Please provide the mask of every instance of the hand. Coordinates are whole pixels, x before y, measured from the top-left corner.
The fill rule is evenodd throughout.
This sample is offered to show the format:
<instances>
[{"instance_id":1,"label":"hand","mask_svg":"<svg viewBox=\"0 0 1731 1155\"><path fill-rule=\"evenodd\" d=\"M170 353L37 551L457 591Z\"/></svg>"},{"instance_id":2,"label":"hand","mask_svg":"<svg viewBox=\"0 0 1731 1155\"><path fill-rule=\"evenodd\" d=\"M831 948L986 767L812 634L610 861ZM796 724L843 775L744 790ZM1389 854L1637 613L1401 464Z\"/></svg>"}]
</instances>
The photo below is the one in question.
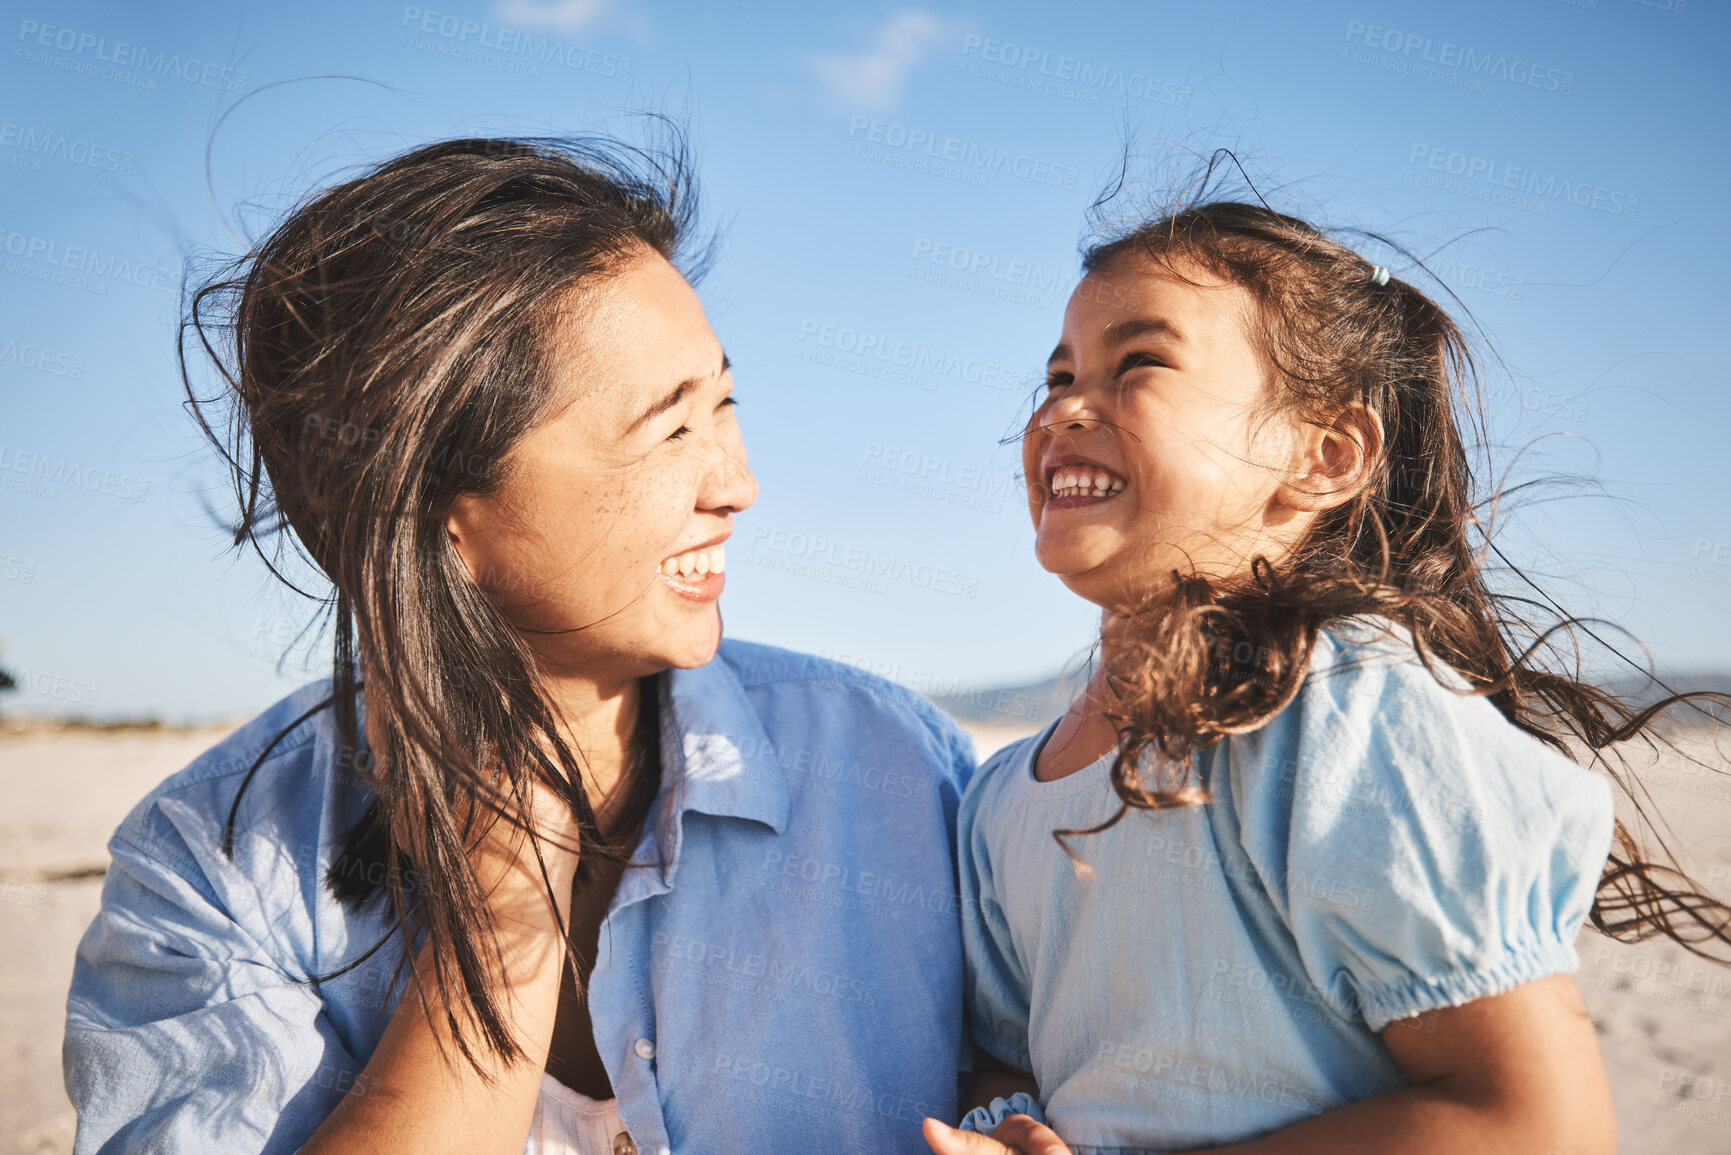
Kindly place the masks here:
<instances>
[{"instance_id":1,"label":"hand","mask_svg":"<svg viewBox=\"0 0 1731 1155\"><path fill-rule=\"evenodd\" d=\"M1017 1114L1007 1117L991 1136L960 1130L929 1117L924 1120L923 1133L932 1151L938 1155L1071 1155L1070 1150L1054 1131L1026 1115Z\"/></svg>"}]
</instances>

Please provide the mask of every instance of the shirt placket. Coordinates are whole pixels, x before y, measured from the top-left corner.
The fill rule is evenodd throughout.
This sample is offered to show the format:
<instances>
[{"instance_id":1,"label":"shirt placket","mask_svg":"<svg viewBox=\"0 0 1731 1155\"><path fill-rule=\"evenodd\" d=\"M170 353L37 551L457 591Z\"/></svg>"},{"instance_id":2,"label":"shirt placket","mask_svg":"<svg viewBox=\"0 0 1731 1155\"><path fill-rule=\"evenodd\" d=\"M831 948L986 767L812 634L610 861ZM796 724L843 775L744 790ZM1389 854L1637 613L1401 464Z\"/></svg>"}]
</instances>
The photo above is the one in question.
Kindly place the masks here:
<instances>
[{"instance_id":1,"label":"shirt placket","mask_svg":"<svg viewBox=\"0 0 1731 1155\"><path fill-rule=\"evenodd\" d=\"M591 973L588 994L594 1035L617 1097L619 1114L627 1130L613 1138L613 1155L671 1155L656 1066L658 1050L648 970L650 958L650 900L671 891L664 872L651 865L661 848L652 834L644 840L622 878L611 909L600 930L596 961Z\"/></svg>"}]
</instances>

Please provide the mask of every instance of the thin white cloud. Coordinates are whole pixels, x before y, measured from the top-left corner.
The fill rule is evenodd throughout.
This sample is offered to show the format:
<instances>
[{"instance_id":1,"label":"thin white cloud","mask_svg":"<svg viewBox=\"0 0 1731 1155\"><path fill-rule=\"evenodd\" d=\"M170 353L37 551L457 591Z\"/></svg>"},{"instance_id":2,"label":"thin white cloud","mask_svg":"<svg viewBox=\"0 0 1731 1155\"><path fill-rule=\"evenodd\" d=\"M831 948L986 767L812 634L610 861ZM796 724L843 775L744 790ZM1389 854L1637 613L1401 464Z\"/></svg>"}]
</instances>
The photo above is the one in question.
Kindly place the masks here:
<instances>
[{"instance_id":1,"label":"thin white cloud","mask_svg":"<svg viewBox=\"0 0 1731 1155\"><path fill-rule=\"evenodd\" d=\"M494 6L494 14L501 21L517 27L548 29L568 33L575 33L591 27L607 14L612 5L612 0L497 0Z\"/></svg>"},{"instance_id":2,"label":"thin white cloud","mask_svg":"<svg viewBox=\"0 0 1731 1155\"><path fill-rule=\"evenodd\" d=\"M894 13L873 33L869 46L854 52L813 54L805 58L802 65L844 101L871 111L887 111L898 105L909 76L952 31L947 21L924 9L907 8Z\"/></svg>"}]
</instances>

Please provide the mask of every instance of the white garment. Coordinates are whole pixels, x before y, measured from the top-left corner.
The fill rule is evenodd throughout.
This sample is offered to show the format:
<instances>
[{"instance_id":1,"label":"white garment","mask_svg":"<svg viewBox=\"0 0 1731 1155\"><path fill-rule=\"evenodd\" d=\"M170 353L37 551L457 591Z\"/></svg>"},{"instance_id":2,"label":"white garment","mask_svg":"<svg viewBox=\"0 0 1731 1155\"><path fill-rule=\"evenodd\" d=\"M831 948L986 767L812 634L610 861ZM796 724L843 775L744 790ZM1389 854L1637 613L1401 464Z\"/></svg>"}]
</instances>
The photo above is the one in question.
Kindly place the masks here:
<instances>
[{"instance_id":1,"label":"white garment","mask_svg":"<svg viewBox=\"0 0 1731 1155\"><path fill-rule=\"evenodd\" d=\"M618 1114L616 1098L597 1101L566 1086L545 1072L534 1111L526 1155L636 1155L636 1147L629 1137Z\"/></svg>"}]
</instances>

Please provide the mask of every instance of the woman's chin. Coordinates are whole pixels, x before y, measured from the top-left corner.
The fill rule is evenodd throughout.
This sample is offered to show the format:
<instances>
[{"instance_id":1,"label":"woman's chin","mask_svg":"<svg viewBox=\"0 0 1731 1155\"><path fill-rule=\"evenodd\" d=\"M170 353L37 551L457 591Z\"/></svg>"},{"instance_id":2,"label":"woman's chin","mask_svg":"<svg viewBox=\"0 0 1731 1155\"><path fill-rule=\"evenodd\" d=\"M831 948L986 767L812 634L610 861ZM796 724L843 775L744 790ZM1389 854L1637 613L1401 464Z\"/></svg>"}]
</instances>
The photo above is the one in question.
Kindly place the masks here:
<instances>
[{"instance_id":1,"label":"woman's chin","mask_svg":"<svg viewBox=\"0 0 1731 1155\"><path fill-rule=\"evenodd\" d=\"M722 635L722 627L719 609L714 603L709 603L701 617L693 615L695 619L670 628L661 648L666 665L673 668L688 669L700 667L712 661L718 651Z\"/></svg>"}]
</instances>

